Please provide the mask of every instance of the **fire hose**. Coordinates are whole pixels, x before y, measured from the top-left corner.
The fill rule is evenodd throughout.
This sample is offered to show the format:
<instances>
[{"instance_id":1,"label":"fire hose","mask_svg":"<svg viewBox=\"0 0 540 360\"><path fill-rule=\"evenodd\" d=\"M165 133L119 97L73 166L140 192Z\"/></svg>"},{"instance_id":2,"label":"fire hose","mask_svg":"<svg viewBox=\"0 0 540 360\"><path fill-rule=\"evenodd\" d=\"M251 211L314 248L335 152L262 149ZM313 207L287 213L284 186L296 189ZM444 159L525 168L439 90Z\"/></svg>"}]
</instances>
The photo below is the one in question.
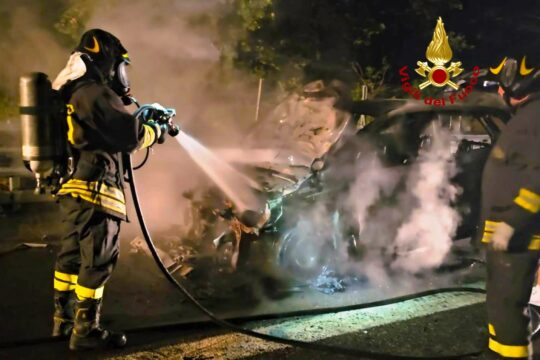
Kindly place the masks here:
<instances>
[{"instance_id":1,"label":"fire hose","mask_svg":"<svg viewBox=\"0 0 540 360\"><path fill-rule=\"evenodd\" d=\"M279 337L257 332L234 324L229 321L218 318L214 313L199 302L182 283L177 280L168 270L161 259L158 253L146 224L140 203L136 187L133 168L131 162L131 157L126 157L126 167L133 203L143 236L152 255L158 267L168 281L202 313L210 319L215 324L228 330L263 340L306 349L343 355L357 357L369 357L375 359L399 359L404 360L411 359L459 359L479 355L483 352L481 350L462 354L442 356L409 356L355 349L309 342ZM411 299L440 293L459 292L485 293L485 290L479 288L465 287L452 287L429 290L406 296L385 300L370 304L372 306L379 306Z\"/></svg>"}]
</instances>

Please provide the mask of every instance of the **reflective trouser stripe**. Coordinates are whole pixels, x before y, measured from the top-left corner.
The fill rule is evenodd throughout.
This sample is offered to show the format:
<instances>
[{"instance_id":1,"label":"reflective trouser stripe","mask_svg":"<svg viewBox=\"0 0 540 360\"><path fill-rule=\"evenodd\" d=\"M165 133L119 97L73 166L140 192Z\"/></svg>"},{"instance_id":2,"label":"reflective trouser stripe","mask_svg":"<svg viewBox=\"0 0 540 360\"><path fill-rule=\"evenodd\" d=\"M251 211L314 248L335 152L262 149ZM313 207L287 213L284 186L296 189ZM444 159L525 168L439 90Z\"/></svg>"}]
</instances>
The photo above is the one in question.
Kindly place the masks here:
<instances>
[{"instance_id":1,"label":"reflective trouser stripe","mask_svg":"<svg viewBox=\"0 0 540 360\"><path fill-rule=\"evenodd\" d=\"M96 289L87 288L78 284L77 284L75 288L75 292L77 296L80 300L85 299L101 299L103 296L104 287L102 286Z\"/></svg>"},{"instance_id":2,"label":"reflective trouser stripe","mask_svg":"<svg viewBox=\"0 0 540 360\"><path fill-rule=\"evenodd\" d=\"M488 324L488 329L489 333L491 336L495 336L496 334L494 326L492 324Z\"/></svg>"},{"instance_id":3,"label":"reflective trouser stripe","mask_svg":"<svg viewBox=\"0 0 540 360\"><path fill-rule=\"evenodd\" d=\"M515 203L526 210L532 213L538 213L540 210L540 196L534 192L524 188L521 188L518 196L514 199L514 203Z\"/></svg>"},{"instance_id":4,"label":"reflective trouser stripe","mask_svg":"<svg viewBox=\"0 0 540 360\"><path fill-rule=\"evenodd\" d=\"M483 235L481 241L483 243L490 243L492 239L494 231L496 227L500 222L491 221L487 220L485 223ZM535 251L536 251L540 250L540 235L533 235L528 246L528 250Z\"/></svg>"},{"instance_id":5,"label":"reflective trouser stripe","mask_svg":"<svg viewBox=\"0 0 540 360\"><path fill-rule=\"evenodd\" d=\"M528 247L528 250L540 250L540 236L536 235L534 235Z\"/></svg>"},{"instance_id":6,"label":"reflective trouser stripe","mask_svg":"<svg viewBox=\"0 0 540 360\"><path fill-rule=\"evenodd\" d=\"M493 351L504 357L513 358L524 358L528 357L528 346L524 345L505 345L498 342L490 337L488 347Z\"/></svg>"},{"instance_id":7,"label":"reflective trouser stripe","mask_svg":"<svg viewBox=\"0 0 540 360\"><path fill-rule=\"evenodd\" d=\"M78 277L77 275L64 273L57 271L55 271L54 276L54 289L58 291L70 291L75 289L77 283Z\"/></svg>"},{"instance_id":8,"label":"reflective trouser stripe","mask_svg":"<svg viewBox=\"0 0 540 360\"><path fill-rule=\"evenodd\" d=\"M154 129L149 125L143 123L144 133L143 141L139 144L138 149L143 149L153 145L156 140L156 133Z\"/></svg>"}]
</instances>

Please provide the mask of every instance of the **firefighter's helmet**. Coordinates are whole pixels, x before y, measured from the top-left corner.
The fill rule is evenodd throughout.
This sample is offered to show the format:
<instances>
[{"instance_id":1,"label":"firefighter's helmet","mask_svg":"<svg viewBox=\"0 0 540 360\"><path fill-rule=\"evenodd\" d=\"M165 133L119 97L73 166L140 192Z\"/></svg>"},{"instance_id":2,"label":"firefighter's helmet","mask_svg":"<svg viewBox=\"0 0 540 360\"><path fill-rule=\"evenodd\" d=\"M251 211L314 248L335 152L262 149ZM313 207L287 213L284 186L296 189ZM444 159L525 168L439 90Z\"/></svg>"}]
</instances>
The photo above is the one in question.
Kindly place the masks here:
<instances>
[{"instance_id":1,"label":"firefighter's helmet","mask_svg":"<svg viewBox=\"0 0 540 360\"><path fill-rule=\"evenodd\" d=\"M540 68L529 67L526 56L523 56L520 61L519 61L514 58L505 57L498 66L490 68L490 71L499 78L499 83L507 97L518 99L523 98L528 95L540 91Z\"/></svg>"},{"instance_id":2,"label":"firefighter's helmet","mask_svg":"<svg viewBox=\"0 0 540 360\"><path fill-rule=\"evenodd\" d=\"M117 37L106 31L99 29L91 29L84 33L79 44L74 50L88 55L92 62L99 71L102 77L119 96L128 95L130 88L129 80L127 76L126 67L130 61L127 51Z\"/></svg>"}]
</instances>

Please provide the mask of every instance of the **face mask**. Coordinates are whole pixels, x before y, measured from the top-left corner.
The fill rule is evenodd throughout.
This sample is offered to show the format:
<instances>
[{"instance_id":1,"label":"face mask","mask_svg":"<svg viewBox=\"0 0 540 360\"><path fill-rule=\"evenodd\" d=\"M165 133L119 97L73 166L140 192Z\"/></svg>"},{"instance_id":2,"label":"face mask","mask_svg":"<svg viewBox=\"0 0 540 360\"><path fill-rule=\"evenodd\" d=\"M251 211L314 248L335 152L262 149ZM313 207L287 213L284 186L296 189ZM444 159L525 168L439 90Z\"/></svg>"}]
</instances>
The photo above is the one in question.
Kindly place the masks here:
<instances>
[{"instance_id":1,"label":"face mask","mask_svg":"<svg viewBox=\"0 0 540 360\"><path fill-rule=\"evenodd\" d=\"M111 86L116 93L120 96L123 96L128 94L130 90L130 85L126 67L128 65L123 61L118 64L118 65L114 73Z\"/></svg>"}]
</instances>

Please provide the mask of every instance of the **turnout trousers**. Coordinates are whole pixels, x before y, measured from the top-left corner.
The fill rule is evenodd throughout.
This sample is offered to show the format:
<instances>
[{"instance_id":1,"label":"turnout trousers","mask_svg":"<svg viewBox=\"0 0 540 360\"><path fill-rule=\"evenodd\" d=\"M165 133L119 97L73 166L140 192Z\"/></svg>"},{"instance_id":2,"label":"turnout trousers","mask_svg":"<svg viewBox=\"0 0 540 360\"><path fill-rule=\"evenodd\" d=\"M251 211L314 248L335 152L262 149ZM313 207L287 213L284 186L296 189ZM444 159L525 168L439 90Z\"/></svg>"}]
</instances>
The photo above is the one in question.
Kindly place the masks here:
<instances>
[{"instance_id":1,"label":"turnout trousers","mask_svg":"<svg viewBox=\"0 0 540 360\"><path fill-rule=\"evenodd\" d=\"M119 241L118 236L120 228L120 220L98 209L88 202L69 196L61 196L59 199L64 230L64 235L61 241L61 248L58 254L55 269L54 288L58 291L74 291L79 299L89 298L100 299L103 294L103 289L117 262L119 254Z\"/></svg>"},{"instance_id":2,"label":"turnout trousers","mask_svg":"<svg viewBox=\"0 0 540 360\"><path fill-rule=\"evenodd\" d=\"M516 233L511 240L511 246L508 251L496 251L487 246L487 278L486 287L487 293L486 298L489 338L489 349L504 358L523 358L532 357L532 351L529 347L530 341L530 316L528 303L534 282L540 256L540 235L540 229L536 223L524 231ZM489 243L492 221L486 221L484 228L484 235L481 242Z\"/></svg>"}]
</instances>

